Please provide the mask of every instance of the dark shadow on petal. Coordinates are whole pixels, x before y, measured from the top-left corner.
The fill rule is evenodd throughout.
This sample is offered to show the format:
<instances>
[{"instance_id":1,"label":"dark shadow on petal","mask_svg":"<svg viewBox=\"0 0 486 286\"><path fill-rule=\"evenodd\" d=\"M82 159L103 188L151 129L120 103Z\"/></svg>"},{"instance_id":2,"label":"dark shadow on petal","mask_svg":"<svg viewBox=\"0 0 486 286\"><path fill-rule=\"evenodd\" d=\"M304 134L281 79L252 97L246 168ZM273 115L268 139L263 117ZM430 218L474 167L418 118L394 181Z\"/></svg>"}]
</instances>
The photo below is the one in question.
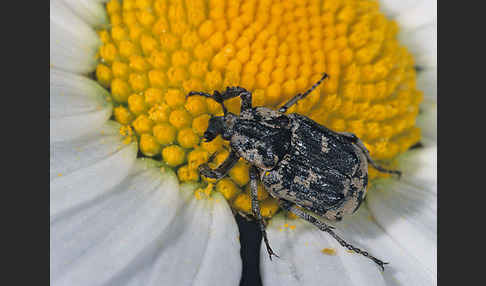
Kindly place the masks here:
<instances>
[{"instance_id":1,"label":"dark shadow on petal","mask_svg":"<svg viewBox=\"0 0 486 286\"><path fill-rule=\"evenodd\" d=\"M258 224L254 221L249 221L236 213L235 217L239 228L241 249L240 250L243 265L242 266L242 277L240 282L240 286L261 286L260 267L260 249L262 237Z\"/></svg>"}]
</instances>

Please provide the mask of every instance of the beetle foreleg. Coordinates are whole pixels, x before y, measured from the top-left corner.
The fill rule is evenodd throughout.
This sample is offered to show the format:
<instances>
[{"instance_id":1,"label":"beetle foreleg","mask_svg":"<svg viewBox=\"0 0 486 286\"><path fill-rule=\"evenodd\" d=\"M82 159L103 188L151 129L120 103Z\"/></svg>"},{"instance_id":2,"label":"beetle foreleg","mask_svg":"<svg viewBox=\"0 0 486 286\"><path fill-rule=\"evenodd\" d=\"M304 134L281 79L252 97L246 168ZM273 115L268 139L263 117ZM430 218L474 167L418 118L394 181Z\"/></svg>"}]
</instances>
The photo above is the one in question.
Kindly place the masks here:
<instances>
[{"instance_id":1,"label":"beetle foreleg","mask_svg":"<svg viewBox=\"0 0 486 286\"><path fill-rule=\"evenodd\" d=\"M224 115L228 114L227 113L227 109L224 104L224 100L226 100L223 95L218 92L219 91L214 91L213 95L207 93L194 91L190 91L186 97L193 96L197 95L206 97L211 98L217 102L221 104L223 111Z\"/></svg>"},{"instance_id":2,"label":"beetle foreleg","mask_svg":"<svg viewBox=\"0 0 486 286\"><path fill-rule=\"evenodd\" d=\"M298 94L291 99L281 107L279 108L279 112L284 113L286 112L288 108L289 108L293 105L298 101L304 98L310 93L319 85L321 84L324 79L328 77L329 76L325 73L324 73L321 79L312 86L312 87L302 94Z\"/></svg>"},{"instance_id":3,"label":"beetle foreleg","mask_svg":"<svg viewBox=\"0 0 486 286\"><path fill-rule=\"evenodd\" d=\"M206 93L202 92L192 91L188 93L187 97L197 95L211 98L222 105L223 111L226 116L227 110L224 105L224 101L236 97L241 97L241 111L252 108L252 96L251 92L250 92L245 89L241 87L227 87L225 92L221 93L218 91L214 91L213 95Z\"/></svg>"},{"instance_id":4,"label":"beetle foreleg","mask_svg":"<svg viewBox=\"0 0 486 286\"><path fill-rule=\"evenodd\" d=\"M271 248L269 244L267 236L263 219L261 215L260 210L257 194L258 190L257 185L258 171L255 166L251 166L250 171L250 187L251 193L250 191L252 205L252 209L253 215L257 218L262 234L270 260L272 260L272 255L279 257Z\"/></svg>"},{"instance_id":5,"label":"beetle foreleg","mask_svg":"<svg viewBox=\"0 0 486 286\"><path fill-rule=\"evenodd\" d=\"M280 200L280 204L282 208L293 213L297 216L311 223L321 230L326 232L330 234L334 239L338 241L340 245L352 251L362 255L366 257L374 262L384 271L384 265L389 264L386 262L384 262L371 255L367 252L360 249L348 243L340 237L332 230L335 228L323 222L315 217L300 209L294 204L288 201Z\"/></svg>"},{"instance_id":6,"label":"beetle foreleg","mask_svg":"<svg viewBox=\"0 0 486 286\"><path fill-rule=\"evenodd\" d=\"M234 151L231 151L229 155L223 163L215 169L211 169L207 163L205 163L199 166L199 170L200 174L205 176L206 177L214 179L220 179L227 174L232 167L237 163L239 159L239 155Z\"/></svg>"}]
</instances>

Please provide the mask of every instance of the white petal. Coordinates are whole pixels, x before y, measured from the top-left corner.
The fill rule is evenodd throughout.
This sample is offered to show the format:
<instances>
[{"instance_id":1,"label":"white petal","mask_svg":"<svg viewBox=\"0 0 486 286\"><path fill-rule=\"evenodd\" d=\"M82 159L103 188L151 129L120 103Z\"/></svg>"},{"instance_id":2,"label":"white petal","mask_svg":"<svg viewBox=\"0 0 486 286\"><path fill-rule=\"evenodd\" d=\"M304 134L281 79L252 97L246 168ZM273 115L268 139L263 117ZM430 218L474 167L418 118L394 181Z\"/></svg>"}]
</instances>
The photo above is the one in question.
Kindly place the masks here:
<instances>
[{"instance_id":1,"label":"white petal","mask_svg":"<svg viewBox=\"0 0 486 286\"><path fill-rule=\"evenodd\" d=\"M81 18L92 27L100 27L108 24L108 19L104 5L101 1L85 0L62 0L73 12Z\"/></svg>"},{"instance_id":2,"label":"white petal","mask_svg":"<svg viewBox=\"0 0 486 286\"><path fill-rule=\"evenodd\" d=\"M400 26L407 30L411 30L416 29L422 26L425 26L432 23L437 23L437 1L431 0L424 0L419 3L410 9L406 9L398 14L396 18ZM403 2L409 2L407 1L400 1ZM398 0L395 2L399 2Z\"/></svg>"},{"instance_id":3,"label":"white petal","mask_svg":"<svg viewBox=\"0 0 486 286\"><path fill-rule=\"evenodd\" d=\"M417 88L422 91L424 92L424 97L432 100L437 101L437 69L438 68L435 67L431 68L427 68L421 71L417 72Z\"/></svg>"},{"instance_id":4,"label":"white petal","mask_svg":"<svg viewBox=\"0 0 486 286\"><path fill-rule=\"evenodd\" d=\"M111 115L112 109L112 104L106 101L107 91L100 86L94 81L81 76L53 69L50 69L50 141L60 141L78 137L101 127L108 119Z\"/></svg>"},{"instance_id":5,"label":"white petal","mask_svg":"<svg viewBox=\"0 0 486 286\"><path fill-rule=\"evenodd\" d=\"M400 156L398 159L398 164L403 173L401 178L399 181L393 180L392 183L403 183L412 185L419 189L424 189L423 192L428 192L437 193L437 147L435 142L424 139L422 141L424 148L413 149ZM433 200L436 200L435 196Z\"/></svg>"},{"instance_id":6,"label":"white petal","mask_svg":"<svg viewBox=\"0 0 486 286\"><path fill-rule=\"evenodd\" d=\"M375 222L365 204L353 215L344 219L337 227L342 231L344 239L352 238L347 242L362 246L368 251L376 257L382 259L390 264L386 265L383 274L387 285L401 285L405 286L412 285L421 286L437 285L436 275L427 271L410 255L405 251L389 236Z\"/></svg>"},{"instance_id":7,"label":"white petal","mask_svg":"<svg viewBox=\"0 0 486 286\"><path fill-rule=\"evenodd\" d=\"M229 206L222 195L217 194L214 202L210 202L213 206L213 221L209 231L210 236L204 258L194 279L193 285L213 285L215 281L223 285L238 285L241 277L242 265L240 254L239 231L233 214Z\"/></svg>"},{"instance_id":8,"label":"white petal","mask_svg":"<svg viewBox=\"0 0 486 286\"><path fill-rule=\"evenodd\" d=\"M384 278L379 269L371 260L361 256L348 253L331 237L307 222L300 219L290 220L278 214L271 220L267 229L269 242L273 250L281 257L270 261L263 242L260 254L261 262L262 281L265 286L274 285L362 285L386 285ZM345 236L348 241L360 241L357 233L348 230ZM326 255L320 251L325 248L332 248L336 250L336 255ZM286 222L290 226L295 226L295 230L285 226ZM338 229L336 232L342 233Z\"/></svg>"},{"instance_id":9,"label":"white petal","mask_svg":"<svg viewBox=\"0 0 486 286\"><path fill-rule=\"evenodd\" d=\"M137 160L137 163L127 178L106 195L51 222L51 285L153 285L213 285L215 281L221 285L238 285L241 273L241 262L239 253L238 230L231 211L223 197L218 194L211 200L196 200L192 194L193 187L185 186L183 192L179 190L177 179L172 172L161 174L158 168L154 167L150 160Z\"/></svg>"},{"instance_id":10,"label":"white petal","mask_svg":"<svg viewBox=\"0 0 486 286\"><path fill-rule=\"evenodd\" d=\"M403 31L397 35L400 40L409 50L414 56L415 64L420 67L437 67L437 24L428 24L415 29Z\"/></svg>"},{"instance_id":11,"label":"white petal","mask_svg":"<svg viewBox=\"0 0 486 286\"><path fill-rule=\"evenodd\" d=\"M88 167L99 162L108 157L112 156L127 145L122 143L123 138L120 134L119 129L120 125L113 121L109 121L99 130L94 130L86 135L71 141L51 142L50 147L50 180L52 181L58 177L67 175L80 169Z\"/></svg>"},{"instance_id":12,"label":"white petal","mask_svg":"<svg viewBox=\"0 0 486 286\"><path fill-rule=\"evenodd\" d=\"M75 211L60 217L51 223L51 285L103 285L108 284L119 285L133 273L144 267L149 263L160 246L161 237L166 234L181 204L178 183L172 172L163 174L160 170L144 160L139 160L128 177L115 187L113 191Z\"/></svg>"},{"instance_id":13,"label":"white petal","mask_svg":"<svg viewBox=\"0 0 486 286\"><path fill-rule=\"evenodd\" d=\"M160 242L158 251L154 253L153 262L133 277L128 285L235 285L239 284L241 273L240 245L238 239L238 230L233 216L224 198L218 194L213 201L195 199L192 193L193 188L187 187L183 191L188 199L184 208L178 215Z\"/></svg>"},{"instance_id":14,"label":"white petal","mask_svg":"<svg viewBox=\"0 0 486 286\"><path fill-rule=\"evenodd\" d=\"M436 142L437 140L437 103L433 100L428 100L427 97L421 105L421 112L417 118L417 124L421 129L423 137L427 138Z\"/></svg>"},{"instance_id":15,"label":"white petal","mask_svg":"<svg viewBox=\"0 0 486 286\"><path fill-rule=\"evenodd\" d=\"M403 159L399 167L404 171L401 180L389 180L377 181L368 192L367 203L371 212L379 225L404 249L411 255L429 272L435 274L437 270L437 188L436 165L436 147L427 147L406 152L411 158ZM404 161L413 162L413 164L405 164Z\"/></svg>"},{"instance_id":16,"label":"white petal","mask_svg":"<svg viewBox=\"0 0 486 286\"><path fill-rule=\"evenodd\" d=\"M405 1L401 0L381 0L379 1L380 5L380 10L386 15L390 17L394 17L400 14L401 14L405 13L423 2L425 0L409 0Z\"/></svg>"},{"instance_id":17,"label":"white petal","mask_svg":"<svg viewBox=\"0 0 486 286\"><path fill-rule=\"evenodd\" d=\"M109 123L100 130L95 130L83 137L78 138L72 141L51 142L50 147L51 166L50 171L51 178L50 187L50 210L51 220L71 209L79 207L108 192L127 176L136 159L137 149L135 143L129 144L122 143L122 138L117 133L119 126L115 123Z\"/></svg>"},{"instance_id":18,"label":"white petal","mask_svg":"<svg viewBox=\"0 0 486 286\"><path fill-rule=\"evenodd\" d=\"M94 70L97 62L96 55L98 48L101 44L100 39L92 28L76 15L61 1L51 0L50 3L50 66L64 70L76 73L86 74Z\"/></svg>"}]
</instances>

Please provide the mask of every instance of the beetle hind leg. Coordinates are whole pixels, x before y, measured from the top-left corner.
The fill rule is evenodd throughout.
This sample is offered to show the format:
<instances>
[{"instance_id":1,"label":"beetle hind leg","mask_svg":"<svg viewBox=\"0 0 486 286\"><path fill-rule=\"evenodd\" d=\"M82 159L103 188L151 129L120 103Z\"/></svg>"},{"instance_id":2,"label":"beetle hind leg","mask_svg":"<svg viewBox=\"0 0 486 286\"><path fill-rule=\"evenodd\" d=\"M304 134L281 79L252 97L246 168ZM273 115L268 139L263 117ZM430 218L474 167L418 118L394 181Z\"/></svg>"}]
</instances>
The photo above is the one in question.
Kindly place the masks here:
<instances>
[{"instance_id":1,"label":"beetle hind leg","mask_svg":"<svg viewBox=\"0 0 486 286\"><path fill-rule=\"evenodd\" d=\"M270 260L272 260L272 255L278 257L279 257L272 249L269 244L265 228L265 224L260 212L259 202L258 201L257 194L258 190L257 185L258 171L255 166L251 166L250 173L250 185L251 193L250 191L252 205L252 209L253 215L257 218L262 234Z\"/></svg>"},{"instance_id":2,"label":"beetle hind leg","mask_svg":"<svg viewBox=\"0 0 486 286\"><path fill-rule=\"evenodd\" d=\"M375 263L384 271L384 265L389 264L373 256L367 252L360 249L348 243L333 231L334 227L327 224L315 217L300 209L294 204L290 202L284 200L280 200L280 205L282 208L311 223L322 231L329 233L339 244L349 250L362 255L371 260Z\"/></svg>"}]
</instances>

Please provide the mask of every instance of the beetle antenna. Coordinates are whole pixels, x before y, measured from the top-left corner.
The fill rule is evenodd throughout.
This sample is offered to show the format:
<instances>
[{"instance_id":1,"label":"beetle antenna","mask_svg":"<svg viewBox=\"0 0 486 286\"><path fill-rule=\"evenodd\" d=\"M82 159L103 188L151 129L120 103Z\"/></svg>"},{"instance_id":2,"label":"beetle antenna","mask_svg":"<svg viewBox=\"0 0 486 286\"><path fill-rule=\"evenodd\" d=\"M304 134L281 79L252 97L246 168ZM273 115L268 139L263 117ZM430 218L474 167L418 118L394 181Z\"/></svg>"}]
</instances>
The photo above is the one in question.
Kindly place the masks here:
<instances>
[{"instance_id":1,"label":"beetle antenna","mask_svg":"<svg viewBox=\"0 0 486 286\"><path fill-rule=\"evenodd\" d=\"M304 98L309 94L323 82L323 80L329 77L325 72L319 81L318 81L310 88L305 92L302 94L298 94L292 98L286 103L281 107L279 108L279 112L284 113L293 105L298 101Z\"/></svg>"},{"instance_id":2,"label":"beetle antenna","mask_svg":"<svg viewBox=\"0 0 486 286\"><path fill-rule=\"evenodd\" d=\"M329 77L328 74L324 73L320 80L319 80L310 88L305 92L302 94L302 98L306 97L309 94L316 88L328 77Z\"/></svg>"}]
</instances>

